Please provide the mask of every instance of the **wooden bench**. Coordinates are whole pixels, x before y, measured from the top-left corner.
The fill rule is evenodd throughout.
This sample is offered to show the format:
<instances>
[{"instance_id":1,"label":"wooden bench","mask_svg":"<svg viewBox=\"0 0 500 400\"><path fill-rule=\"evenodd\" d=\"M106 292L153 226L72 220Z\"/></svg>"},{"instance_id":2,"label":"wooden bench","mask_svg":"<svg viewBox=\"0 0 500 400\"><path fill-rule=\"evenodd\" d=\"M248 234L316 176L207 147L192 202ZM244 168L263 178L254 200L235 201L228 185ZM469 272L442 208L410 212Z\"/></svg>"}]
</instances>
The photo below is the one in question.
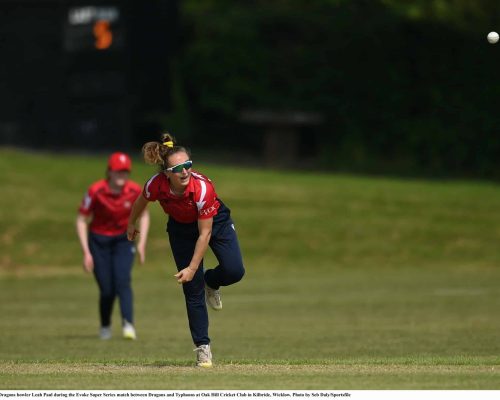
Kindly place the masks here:
<instances>
[{"instance_id":1,"label":"wooden bench","mask_svg":"<svg viewBox=\"0 0 500 400\"><path fill-rule=\"evenodd\" d=\"M290 166L297 162L297 157L299 157L300 133L300 128L305 126L320 125L324 120L322 115L318 113L294 111L249 110L245 110L240 115L241 121L247 123L263 127L264 132L263 145L263 156L265 163L269 166Z\"/></svg>"}]
</instances>

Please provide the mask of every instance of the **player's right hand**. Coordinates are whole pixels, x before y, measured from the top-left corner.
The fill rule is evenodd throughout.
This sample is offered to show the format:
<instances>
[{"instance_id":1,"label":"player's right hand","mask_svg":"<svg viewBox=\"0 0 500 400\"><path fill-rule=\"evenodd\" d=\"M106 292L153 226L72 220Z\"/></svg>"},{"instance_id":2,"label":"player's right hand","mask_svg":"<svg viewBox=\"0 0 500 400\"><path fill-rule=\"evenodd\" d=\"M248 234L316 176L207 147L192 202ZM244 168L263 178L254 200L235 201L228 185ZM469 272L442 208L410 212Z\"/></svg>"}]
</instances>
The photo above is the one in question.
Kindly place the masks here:
<instances>
[{"instance_id":1,"label":"player's right hand","mask_svg":"<svg viewBox=\"0 0 500 400\"><path fill-rule=\"evenodd\" d=\"M127 227L127 237L129 241L133 241L140 232L136 229L135 224L129 224Z\"/></svg>"}]
</instances>

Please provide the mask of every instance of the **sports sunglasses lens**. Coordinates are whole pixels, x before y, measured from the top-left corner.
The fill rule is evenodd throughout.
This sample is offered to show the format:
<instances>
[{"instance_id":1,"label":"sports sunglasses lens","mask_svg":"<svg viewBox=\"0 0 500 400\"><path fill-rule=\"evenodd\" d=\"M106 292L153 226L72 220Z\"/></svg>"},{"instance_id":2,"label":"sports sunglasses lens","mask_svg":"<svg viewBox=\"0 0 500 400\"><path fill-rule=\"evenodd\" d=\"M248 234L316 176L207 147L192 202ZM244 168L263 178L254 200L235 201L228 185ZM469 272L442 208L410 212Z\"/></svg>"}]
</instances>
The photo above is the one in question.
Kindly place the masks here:
<instances>
[{"instance_id":1,"label":"sports sunglasses lens","mask_svg":"<svg viewBox=\"0 0 500 400\"><path fill-rule=\"evenodd\" d=\"M191 160L182 164L178 165L174 167L173 166L172 172L177 173L179 173L183 171L183 169L185 169L187 170L191 168L192 164Z\"/></svg>"}]
</instances>

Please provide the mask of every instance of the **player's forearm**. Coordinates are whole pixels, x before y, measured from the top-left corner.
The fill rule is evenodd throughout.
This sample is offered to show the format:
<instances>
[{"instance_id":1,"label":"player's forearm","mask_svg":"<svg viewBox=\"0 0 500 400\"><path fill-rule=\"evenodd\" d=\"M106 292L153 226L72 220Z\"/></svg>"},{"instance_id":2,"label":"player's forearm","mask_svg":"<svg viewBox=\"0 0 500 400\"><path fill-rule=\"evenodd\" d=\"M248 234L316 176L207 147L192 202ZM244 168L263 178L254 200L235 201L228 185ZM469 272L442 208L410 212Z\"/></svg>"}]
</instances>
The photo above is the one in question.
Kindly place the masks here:
<instances>
[{"instance_id":1,"label":"player's forearm","mask_svg":"<svg viewBox=\"0 0 500 400\"><path fill-rule=\"evenodd\" d=\"M194 253L191 261L189 267L197 270L207 250L211 235L211 231L206 232L202 232L198 238L195 247Z\"/></svg>"},{"instance_id":2,"label":"player's forearm","mask_svg":"<svg viewBox=\"0 0 500 400\"><path fill-rule=\"evenodd\" d=\"M131 213L129 219L129 223L127 224L135 226L138 219L145 211L148 204L148 202L141 194L134 203L132 207ZM149 219L148 221L148 228L149 226Z\"/></svg>"},{"instance_id":3,"label":"player's forearm","mask_svg":"<svg viewBox=\"0 0 500 400\"><path fill-rule=\"evenodd\" d=\"M139 237L139 245L144 246L146 245L147 238L149 230L150 224L150 215L148 211L149 210L144 210L144 211L140 217L139 224L139 230L141 233Z\"/></svg>"},{"instance_id":4,"label":"player's forearm","mask_svg":"<svg viewBox=\"0 0 500 400\"><path fill-rule=\"evenodd\" d=\"M76 228L80 243L83 252L86 253L90 253L88 242L88 224L85 217L81 215L79 215L76 220Z\"/></svg>"}]
</instances>

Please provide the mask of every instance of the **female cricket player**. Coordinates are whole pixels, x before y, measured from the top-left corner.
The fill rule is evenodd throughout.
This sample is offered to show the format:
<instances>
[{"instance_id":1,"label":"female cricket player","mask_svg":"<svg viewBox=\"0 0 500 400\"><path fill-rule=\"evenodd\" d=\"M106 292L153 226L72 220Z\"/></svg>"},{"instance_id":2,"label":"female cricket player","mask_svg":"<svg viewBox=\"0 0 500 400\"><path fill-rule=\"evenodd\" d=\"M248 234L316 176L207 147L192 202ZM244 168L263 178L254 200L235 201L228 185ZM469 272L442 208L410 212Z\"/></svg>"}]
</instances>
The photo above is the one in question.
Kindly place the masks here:
<instances>
[{"instance_id":1,"label":"female cricket player","mask_svg":"<svg viewBox=\"0 0 500 400\"><path fill-rule=\"evenodd\" d=\"M174 276L183 287L190 330L197 355L197 367L212 367L212 356L208 331L208 321L207 304L215 310L222 310L222 305L219 288L233 284L241 280L245 272L237 237L230 215L230 211L218 197L211 181L203 175L192 170L193 163L188 150L176 144L174 139L169 133L162 135L161 142L148 142L142 147L145 162L160 165L160 172L149 179L145 185L141 196L139 196L133 206L127 230L129 240L133 240L140 230L136 228L136 220L145 210L149 202L158 201L169 218L167 228L169 240L178 272ZM203 271L203 258L209 245L218 260L219 266Z\"/></svg>"},{"instance_id":2,"label":"female cricket player","mask_svg":"<svg viewBox=\"0 0 500 400\"><path fill-rule=\"evenodd\" d=\"M106 340L111 338L111 317L114 300L118 296L120 303L123 338L136 340L136 333L133 323L133 295L131 285L131 274L135 250L133 243L127 240L126 231L133 202L141 195L142 187L129 179L131 168L131 161L128 155L119 152L111 154L108 161L107 177L92 184L84 197L80 207L76 222L77 232L83 252L83 265L86 272L93 272L100 291L99 305L101 326L100 331L100 338ZM147 235L149 228L149 214L147 210L141 213L140 226L142 234L137 244L137 251L141 264L144 263Z\"/></svg>"}]
</instances>

